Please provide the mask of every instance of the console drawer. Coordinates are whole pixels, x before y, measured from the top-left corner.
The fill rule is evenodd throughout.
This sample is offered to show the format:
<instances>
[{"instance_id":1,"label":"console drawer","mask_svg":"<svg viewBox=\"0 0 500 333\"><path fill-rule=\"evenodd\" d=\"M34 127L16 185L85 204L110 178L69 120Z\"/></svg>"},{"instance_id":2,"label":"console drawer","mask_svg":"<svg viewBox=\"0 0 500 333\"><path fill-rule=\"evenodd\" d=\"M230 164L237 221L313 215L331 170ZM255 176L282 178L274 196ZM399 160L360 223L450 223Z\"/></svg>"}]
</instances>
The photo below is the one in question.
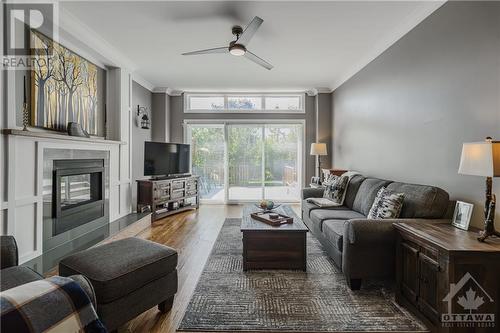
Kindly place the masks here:
<instances>
[{"instance_id":1,"label":"console drawer","mask_svg":"<svg viewBox=\"0 0 500 333\"><path fill-rule=\"evenodd\" d=\"M179 189L181 190L172 190L171 195L171 199L175 199L184 197L184 193L185 193L184 189Z\"/></svg>"},{"instance_id":2,"label":"console drawer","mask_svg":"<svg viewBox=\"0 0 500 333\"><path fill-rule=\"evenodd\" d=\"M173 190L182 189L184 188L184 181L182 180L178 180L180 181L172 181L172 188Z\"/></svg>"}]
</instances>

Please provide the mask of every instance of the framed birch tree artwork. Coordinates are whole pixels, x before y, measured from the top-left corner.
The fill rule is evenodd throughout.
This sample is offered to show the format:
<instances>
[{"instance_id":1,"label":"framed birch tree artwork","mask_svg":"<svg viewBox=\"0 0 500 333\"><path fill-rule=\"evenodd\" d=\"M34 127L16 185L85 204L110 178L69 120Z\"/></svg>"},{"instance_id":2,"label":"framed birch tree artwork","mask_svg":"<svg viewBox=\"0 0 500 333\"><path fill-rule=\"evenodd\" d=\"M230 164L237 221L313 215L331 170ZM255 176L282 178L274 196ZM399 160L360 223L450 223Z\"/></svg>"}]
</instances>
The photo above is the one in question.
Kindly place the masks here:
<instances>
[{"instance_id":1,"label":"framed birch tree artwork","mask_svg":"<svg viewBox=\"0 0 500 333\"><path fill-rule=\"evenodd\" d=\"M33 64L31 72L31 126L66 132L68 122L78 122L90 135L97 135L101 124L99 124L101 118L98 114L98 67L94 64L81 57L68 49L38 32L31 30L30 37L32 48Z\"/></svg>"}]
</instances>

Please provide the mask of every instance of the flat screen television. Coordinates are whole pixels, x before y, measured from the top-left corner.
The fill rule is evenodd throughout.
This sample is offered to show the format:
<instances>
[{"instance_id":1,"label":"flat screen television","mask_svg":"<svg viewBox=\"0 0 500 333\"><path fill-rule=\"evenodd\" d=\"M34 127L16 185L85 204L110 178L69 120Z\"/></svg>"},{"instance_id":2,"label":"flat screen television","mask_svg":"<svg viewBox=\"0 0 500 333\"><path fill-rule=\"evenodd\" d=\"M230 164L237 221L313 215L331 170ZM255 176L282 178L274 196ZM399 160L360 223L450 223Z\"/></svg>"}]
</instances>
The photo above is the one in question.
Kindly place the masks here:
<instances>
[{"instance_id":1,"label":"flat screen television","mask_svg":"<svg viewBox=\"0 0 500 333\"><path fill-rule=\"evenodd\" d=\"M190 145L186 144L154 142L151 142L145 141L144 160L144 176L172 176L186 174L190 172Z\"/></svg>"}]
</instances>

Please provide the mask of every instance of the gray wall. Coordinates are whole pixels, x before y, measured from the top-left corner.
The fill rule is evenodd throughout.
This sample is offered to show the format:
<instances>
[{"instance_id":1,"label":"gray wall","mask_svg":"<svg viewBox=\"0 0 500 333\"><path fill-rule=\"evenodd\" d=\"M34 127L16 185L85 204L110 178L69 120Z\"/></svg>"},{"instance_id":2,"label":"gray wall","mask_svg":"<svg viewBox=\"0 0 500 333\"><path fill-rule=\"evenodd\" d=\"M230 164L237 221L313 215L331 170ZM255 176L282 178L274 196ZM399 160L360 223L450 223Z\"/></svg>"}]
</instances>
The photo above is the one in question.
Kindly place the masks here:
<instances>
[{"instance_id":1,"label":"gray wall","mask_svg":"<svg viewBox=\"0 0 500 333\"><path fill-rule=\"evenodd\" d=\"M326 94L322 94L318 94L318 108L317 141L323 143L327 143L327 152L330 157L332 153L332 94L330 93ZM332 168L331 160L328 156L324 156L321 160L321 168Z\"/></svg>"},{"instance_id":2,"label":"gray wall","mask_svg":"<svg viewBox=\"0 0 500 333\"><path fill-rule=\"evenodd\" d=\"M484 178L457 174L462 142L481 141L488 135L500 140L500 2L448 2L333 93L333 134L334 152L333 161L336 166L357 170L367 175L409 182L432 184L439 186L450 192L452 198L475 203L473 222L475 226L482 226L482 207L484 199ZM500 197L500 179L495 179L494 190ZM497 228L500 228L500 208L496 213Z\"/></svg>"},{"instance_id":3,"label":"gray wall","mask_svg":"<svg viewBox=\"0 0 500 333\"><path fill-rule=\"evenodd\" d=\"M152 116L155 120L152 124L152 140L159 142L170 142L170 128L169 124L170 114L169 110L170 108L170 96L165 93L152 93Z\"/></svg>"},{"instance_id":4,"label":"gray wall","mask_svg":"<svg viewBox=\"0 0 500 333\"><path fill-rule=\"evenodd\" d=\"M132 91L132 110L131 114L132 118L132 125L131 140L130 144L132 145L132 175L133 179L132 190L132 200L133 210L136 210L137 194L137 187L134 180L146 178L148 177L144 177L144 141L152 141L152 129L143 129L137 125L136 119L137 111L137 104L148 109L150 115L152 115L152 109L153 97L151 92L134 81L133 80ZM155 120L152 116L151 123L154 124Z\"/></svg>"},{"instance_id":5,"label":"gray wall","mask_svg":"<svg viewBox=\"0 0 500 333\"><path fill-rule=\"evenodd\" d=\"M183 96L170 96L170 133L172 142L183 142L184 138L183 127L183 123L185 119L305 119L306 124L305 129L306 134L305 141L305 184L309 184L310 178L315 174L315 161L314 157L309 155L310 144L316 140L316 115L314 97L306 96L305 102L306 114L220 114L184 113L183 108Z\"/></svg>"}]
</instances>

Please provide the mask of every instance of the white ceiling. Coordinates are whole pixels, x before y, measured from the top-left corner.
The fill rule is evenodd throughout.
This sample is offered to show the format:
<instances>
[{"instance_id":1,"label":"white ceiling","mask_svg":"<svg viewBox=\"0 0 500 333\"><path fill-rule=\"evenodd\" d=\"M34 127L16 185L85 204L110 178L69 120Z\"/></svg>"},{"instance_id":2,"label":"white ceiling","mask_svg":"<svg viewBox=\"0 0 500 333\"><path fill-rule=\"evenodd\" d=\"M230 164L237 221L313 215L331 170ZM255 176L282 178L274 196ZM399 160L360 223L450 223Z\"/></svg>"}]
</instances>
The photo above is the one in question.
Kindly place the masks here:
<instances>
[{"instance_id":1,"label":"white ceiling","mask_svg":"<svg viewBox=\"0 0 500 333\"><path fill-rule=\"evenodd\" d=\"M101 40L134 67L135 73L155 87L167 87L178 90L231 90L236 91L261 90L305 90L318 87L334 89L358 71L410 30L442 4L436 1L343 1L300 2L294 1L256 2L156 2L113 1L109 2L84 1L60 3L60 17L68 13L86 26L86 30L98 34ZM184 52L227 45L232 40L231 27L235 24L245 26L256 14L265 21L248 46L250 50L274 65L274 69L268 71L245 59L224 54L189 56L181 56Z\"/></svg>"}]
</instances>

